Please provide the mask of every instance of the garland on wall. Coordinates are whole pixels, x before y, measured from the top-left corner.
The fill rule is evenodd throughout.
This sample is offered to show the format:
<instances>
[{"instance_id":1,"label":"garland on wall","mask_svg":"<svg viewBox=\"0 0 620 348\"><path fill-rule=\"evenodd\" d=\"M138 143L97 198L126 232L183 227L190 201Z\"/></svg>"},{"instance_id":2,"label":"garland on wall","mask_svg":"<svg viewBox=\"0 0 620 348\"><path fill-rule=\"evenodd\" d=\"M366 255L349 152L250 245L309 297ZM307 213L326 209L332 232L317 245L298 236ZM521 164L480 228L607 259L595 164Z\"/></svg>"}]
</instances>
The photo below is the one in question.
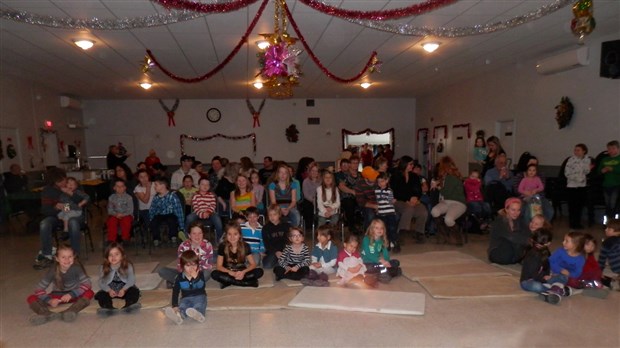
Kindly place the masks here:
<instances>
[{"instance_id":1,"label":"garland on wall","mask_svg":"<svg viewBox=\"0 0 620 348\"><path fill-rule=\"evenodd\" d=\"M247 135L241 136L229 136L218 133L210 136L202 137L197 137L185 134L180 134L180 141L181 155L185 155L185 144L184 146L185 139L196 141L207 141L216 138L223 138L229 140L242 140L250 138L252 139L253 151L255 157L257 149L256 140L256 133L251 133Z\"/></svg>"},{"instance_id":2,"label":"garland on wall","mask_svg":"<svg viewBox=\"0 0 620 348\"><path fill-rule=\"evenodd\" d=\"M433 130L433 138L434 140L437 136L437 130L439 129L443 129L443 139L445 139L447 138L448 130L448 126L446 125L441 125L439 126L435 126Z\"/></svg>"},{"instance_id":3,"label":"garland on wall","mask_svg":"<svg viewBox=\"0 0 620 348\"><path fill-rule=\"evenodd\" d=\"M391 137L391 143L390 145L393 151L394 150L395 139L395 135L394 128L392 128L382 131L377 131L367 128L367 129L357 132L350 131L346 129L341 129L341 132L343 141L348 134L349 135L359 135L366 134L364 135L377 134L381 134L390 133ZM345 146L344 141L342 143L343 148L342 149L343 151L346 150Z\"/></svg>"},{"instance_id":4,"label":"garland on wall","mask_svg":"<svg viewBox=\"0 0 620 348\"><path fill-rule=\"evenodd\" d=\"M465 123L463 124L457 124L452 126L453 129L457 128L461 128L466 127L467 129L467 135L468 139L471 138L471 124L469 123Z\"/></svg>"}]
</instances>

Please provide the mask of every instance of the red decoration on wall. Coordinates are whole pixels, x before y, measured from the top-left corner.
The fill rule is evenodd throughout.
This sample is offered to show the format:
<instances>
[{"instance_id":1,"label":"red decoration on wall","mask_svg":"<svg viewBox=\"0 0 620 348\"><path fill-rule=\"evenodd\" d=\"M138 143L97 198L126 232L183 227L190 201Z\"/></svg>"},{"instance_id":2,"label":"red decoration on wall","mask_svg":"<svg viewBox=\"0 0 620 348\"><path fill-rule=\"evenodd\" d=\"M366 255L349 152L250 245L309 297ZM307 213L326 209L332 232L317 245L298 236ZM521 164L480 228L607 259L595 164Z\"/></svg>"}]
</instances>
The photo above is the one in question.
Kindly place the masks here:
<instances>
[{"instance_id":1,"label":"red decoration on wall","mask_svg":"<svg viewBox=\"0 0 620 348\"><path fill-rule=\"evenodd\" d=\"M470 138L471 138L471 124L469 123L463 123L465 124L460 124L454 125L452 126L453 130L455 128L459 128L466 127L467 129L467 137Z\"/></svg>"},{"instance_id":2,"label":"red decoration on wall","mask_svg":"<svg viewBox=\"0 0 620 348\"><path fill-rule=\"evenodd\" d=\"M250 35L256 25L258 20L261 16L269 0L263 0L261 5L253 20L231 53L219 64L213 69L207 73L201 76L190 78L182 77L174 74L160 64L150 50L147 50L147 56L151 59L153 64L155 65L165 74L176 81L188 83L196 83L210 78L216 74L226 66L239 51L242 46L246 44L248 36ZM187 1L176 0L169 2L182 3L187 3ZM157 0L161 2L166 0Z\"/></svg>"},{"instance_id":3,"label":"red decoration on wall","mask_svg":"<svg viewBox=\"0 0 620 348\"><path fill-rule=\"evenodd\" d=\"M241 136L228 136L218 133L212 136L200 137L196 137L185 134L180 134L180 141L181 155L185 155L184 144L185 139L189 139L195 141L205 141L210 140L216 138L222 138L230 140L241 140L251 138L253 145L253 152L256 156L256 133L251 133L247 135Z\"/></svg>"},{"instance_id":4,"label":"red decoration on wall","mask_svg":"<svg viewBox=\"0 0 620 348\"><path fill-rule=\"evenodd\" d=\"M263 99L259 107L258 111L255 110L249 99L246 99L246 103L249 109L253 116L253 128L258 127L256 126L260 127L260 119L259 121L260 114L265 104L266 100L267 99Z\"/></svg>"},{"instance_id":5,"label":"red decoration on wall","mask_svg":"<svg viewBox=\"0 0 620 348\"><path fill-rule=\"evenodd\" d=\"M248 6L258 1L259 0L240 0L232 1L222 4L207 4L184 0L150 0L157 3L168 9L174 8L175 9L180 9L204 13L223 13L235 11Z\"/></svg>"},{"instance_id":6,"label":"red decoration on wall","mask_svg":"<svg viewBox=\"0 0 620 348\"><path fill-rule=\"evenodd\" d=\"M429 129L427 128L421 128L419 129L418 129L416 137L416 141L419 141L420 139L420 135L423 133L425 133L425 135L428 135Z\"/></svg>"},{"instance_id":7,"label":"red decoration on wall","mask_svg":"<svg viewBox=\"0 0 620 348\"><path fill-rule=\"evenodd\" d=\"M402 8L389 10L371 11L365 11L347 10L332 6L330 6L320 1L314 0L298 0L302 3L316 10L325 14L342 18L354 19L377 20L388 20L419 15L432 11L441 7L455 3L460 0L429 0L425 2Z\"/></svg>"},{"instance_id":8,"label":"red decoration on wall","mask_svg":"<svg viewBox=\"0 0 620 348\"><path fill-rule=\"evenodd\" d=\"M343 83L349 83L357 80L361 77L370 69L370 72L374 72L378 67L381 63L377 57L377 52L373 51L368 61L362 70L358 74L351 78L342 78L335 75L331 72L323 65L319 59L314 53L311 48L307 43L291 13L288 7L285 2L284 6L286 13L291 25L298 36L301 42L305 49L308 53L310 57L314 62L326 76L338 82Z\"/></svg>"},{"instance_id":9,"label":"red decoration on wall","mask_svg":"<svg viewBox=\"0 0 620 348\"><path fill-rule=\"evenodd\" d=\"M28 136L27 139L27 145L29 150L33 150L34 148L33 142L33 138L32 136Z\"/></svg>"},{"instance_id":10,"label":"red decoration on wall","mask_svg":"<svg viewBox=\"0 0 620 348\"><path fill-rule=\"evenodd\" d=\"M435 126L433 132L433 139L437 138L436 137L437 131L439 129L443 129L444 131L443 137L444 139L447 138L448 130L448 126L446 125L443 125L439 126Z\"/></svg>"}]
</instances>

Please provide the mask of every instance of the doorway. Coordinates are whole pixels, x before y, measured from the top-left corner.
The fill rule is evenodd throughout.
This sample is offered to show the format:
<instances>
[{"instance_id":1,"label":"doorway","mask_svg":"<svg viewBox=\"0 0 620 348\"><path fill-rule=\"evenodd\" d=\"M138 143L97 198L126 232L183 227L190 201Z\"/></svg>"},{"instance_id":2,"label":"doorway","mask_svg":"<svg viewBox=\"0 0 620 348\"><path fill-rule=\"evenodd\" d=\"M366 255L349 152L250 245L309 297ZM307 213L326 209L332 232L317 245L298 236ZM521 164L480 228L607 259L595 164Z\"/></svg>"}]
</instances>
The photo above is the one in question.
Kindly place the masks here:
<instances>
[{"instance_id":1,"label":"doorway","mask_svg":"<svg viewBox=\"0 0 620 348\"><path fill-rule=\"evenodd\" d=\"M515 120L507 120L503 121L496 121L495 126L495 132L498 136L508 159L509 167L511 167L510 164L515 163L514 156L516 133L516 124Z\"/></svg>"}]
</instances>

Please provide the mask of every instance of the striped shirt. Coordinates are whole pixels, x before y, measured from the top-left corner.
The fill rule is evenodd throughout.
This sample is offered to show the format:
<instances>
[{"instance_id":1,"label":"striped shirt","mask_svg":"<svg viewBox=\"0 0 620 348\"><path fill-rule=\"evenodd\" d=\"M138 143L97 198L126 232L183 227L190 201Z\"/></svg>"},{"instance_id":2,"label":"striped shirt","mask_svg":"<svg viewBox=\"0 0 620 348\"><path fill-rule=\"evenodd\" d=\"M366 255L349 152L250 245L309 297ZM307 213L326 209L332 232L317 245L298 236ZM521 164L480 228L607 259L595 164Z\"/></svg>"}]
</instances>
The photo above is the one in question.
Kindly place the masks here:
<instances>
[{"instance_id":1,"label":"striped shirt","mask_svg":"<svg viewBox=\"0 0 620 348\"><path fill-rule=\"evenodd\" d=\"M265 253L265 247L263 242L262 233L262 227L259 223L256 228L251 227L249 223L241 224L241 228L243 241L247 243L250 247L252 253Z\"/></svg>"},{"instance_id":2,"label":"striped shirt","mask_svg":"<svg viewBox=\"0 0 620 348\"><path fill-rule=\"evenodd\" d=\"M299 267L310 266L310 256L308 247L304 243L302 247L301 253L296 253L293 249L291 244L287 244L284 249L281 256L278 261L279 265L283 267L289 266L290 267L298 266Z\"/></svg>"},{"instance_id":3,"label":"striped shirt","mask_svg":"<svg viewBox=\"0 0 620 348\"><path fill-rule=\"evenodd\" d=\"M209 191L205 193L198 192L193 196L192 201L192 210L199 218L203 219L211 215L215 211L216 207L216 195L212 192Z\"/></svg>"},{"instance_id":4,"label":"striped shirt","mask_svg":"<svg viewBox=\"0 0 620 348\"><path fill-rule=\"evenodd\" d=\"M393 203L394 197L393 191L389 188L384 189L376 188L375 191L375 196L378 204L377 215L381 216L395 214L395 208Z\"/></svg>"},{"instance_id":5,"label":"striped shirt","mask_svg":"<svg viewBox=\"0 0 620 348\"><path fill-rule=\"evenodd\" d=\"M607 261L613 273L620 273L620 236L614 236L612 237L606 238L602 244L599 256L599 265L602 271L603 269L604 271Z\"/></svg>"},{"instance_id":6,"label":"striped shirt","mask_svg":"<svg viewBox=\"0 0 620 348\"><path fill-rule=\"evenodd\" d=\"M75 261L66 272L60 272L61 276L61 284L56 284L55 280L57 263L55 266L51 267L37 285L34 294L41 300L47 303L51 298L47 290L48 286L52 285L52 291L56 293L56 291L69 293L73 298L77 298L81 296L92 288L91 282L90 278L86 275L82 266Z\"/></svg>"},{"instance_id":7,"label":"striped shirt","mask_svg":"<svg viewBox=\"0 0 620 348\"><path fill-rule=\"evenodd\" d=\"M238 211L243 211L252 206L253 195L254 195L253 191L251 191L237 196L234 192L233 195L235 202L235 209Z\"/></svg>"}]
</instances>

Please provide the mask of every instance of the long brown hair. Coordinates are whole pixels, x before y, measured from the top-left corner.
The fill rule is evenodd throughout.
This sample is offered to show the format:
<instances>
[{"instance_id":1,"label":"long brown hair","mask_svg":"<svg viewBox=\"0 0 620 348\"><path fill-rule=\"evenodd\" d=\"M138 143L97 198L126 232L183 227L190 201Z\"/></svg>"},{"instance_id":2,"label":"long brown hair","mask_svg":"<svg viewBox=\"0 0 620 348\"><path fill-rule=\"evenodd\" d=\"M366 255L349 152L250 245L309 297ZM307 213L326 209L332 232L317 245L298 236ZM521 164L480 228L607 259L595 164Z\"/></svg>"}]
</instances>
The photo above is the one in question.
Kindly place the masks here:
<instances>
[{"instance_id":1,"label":"long brown hair","mask_svg":"<svg viewBox=\"0 0 620 348\"><path fill-rule=\"evenodd\" d=\"M122 257L119 269L119 273L125 276L127 276L129 265L134 265L127 258L126 253L122 245L118 243L114 242L109 244L105 250L104 255L104 259L102 267L103 277L106 277L111 271L111 265L108 258L111 250L115 248L118 249Z\"/></svg>"},{"instance_id":2,"label":"long brown hair","mask_svg":"<svg viewBox=\"0 0 620 348\"><path fill-rule=\"evenodd\" d=\"M461 180L461 175L456 165L456 164L452 158L448 156L445 156L440 159L438 169L438 176L442 179L446 177L447 175L451 175L456 177Z\"/></svg>"},{"instance_id":3,"label":"long brown hair","mask_svg":"<svg viewBox=\"0 0 620 348\"><path fill-rule=\"evenodd\" d=\"M238 259L241 263L245 261L245 256L246 252L245 248L245 244L242 237L241 228L236 222L232 221L226 225L226 236L229 232L229 230L233 229L238 232L239 236L239 240L236 247L237 251ZM224 253L226 257L226 259L230 259L230 254L233 246L228 240L225 235L224 241L225 245L224 249Z\"/></svg>"},{"instance_id":4,"label":"long brown hair","mask_svg":"<svg viewBox=\"0 0 620 348\"><path fill-rule=\"evenodd\" d=\"M337 187L334 174L327 170L323 170L321 177L321 183L322 201L325 202L327 201L326 193L327 189L331 190L331 202L335 204L337 196ZM324 179L326 175L331 175L332 177L332 185L330 189L325 186Z\"/></svg>"}]
</instances>

